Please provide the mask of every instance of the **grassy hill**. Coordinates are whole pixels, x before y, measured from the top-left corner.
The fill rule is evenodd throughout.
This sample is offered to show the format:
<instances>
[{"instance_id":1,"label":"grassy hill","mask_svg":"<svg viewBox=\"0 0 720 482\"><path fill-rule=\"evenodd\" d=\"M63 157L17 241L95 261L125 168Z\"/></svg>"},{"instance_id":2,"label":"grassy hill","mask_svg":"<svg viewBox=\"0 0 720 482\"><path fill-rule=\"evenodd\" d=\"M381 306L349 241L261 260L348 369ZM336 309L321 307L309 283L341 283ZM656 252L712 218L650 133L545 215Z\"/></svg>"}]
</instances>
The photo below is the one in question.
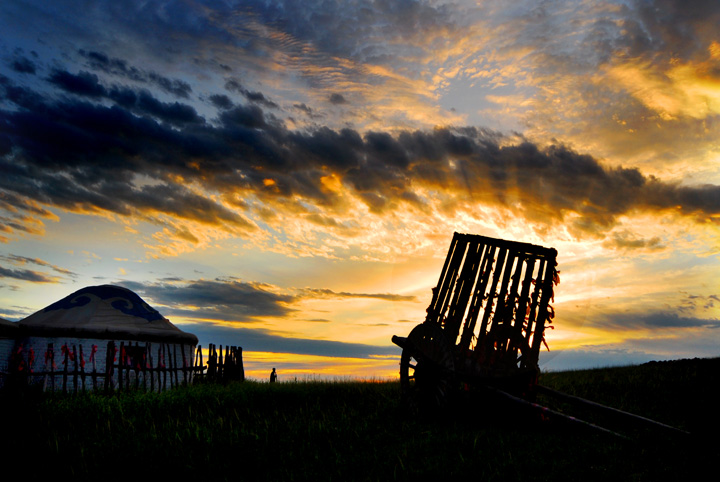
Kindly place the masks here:
<instances>
[{"instance_id":1,"label":"grassy hill","mask_svg":"<svg viewBox=\"0 0 720 482\"><path fill-rule=\"evenodd\" d=\"M320 382L270 384L253 382L188 387L161 394L130 393L111 396L96 394L69 396L29 393L0 395L3 412L3 457L30 476L69 474L77 480L119 479L176 476L201 480L462 480L692 480L720 456L717 434L720 422L715 395L720 376L720 359L694 359L627 367L542 374L540 384L652 418L694 433L692 437L680 437L661 431L612 426L631 437L627 439L531 415L513 406L488 402L482 395L466 398L432 421L405 413L399 402L398 383ZM596 423L606 422L591 411L581 415ZM561 402L553 407L580 416Z\"/></svg>"}]
</instances>

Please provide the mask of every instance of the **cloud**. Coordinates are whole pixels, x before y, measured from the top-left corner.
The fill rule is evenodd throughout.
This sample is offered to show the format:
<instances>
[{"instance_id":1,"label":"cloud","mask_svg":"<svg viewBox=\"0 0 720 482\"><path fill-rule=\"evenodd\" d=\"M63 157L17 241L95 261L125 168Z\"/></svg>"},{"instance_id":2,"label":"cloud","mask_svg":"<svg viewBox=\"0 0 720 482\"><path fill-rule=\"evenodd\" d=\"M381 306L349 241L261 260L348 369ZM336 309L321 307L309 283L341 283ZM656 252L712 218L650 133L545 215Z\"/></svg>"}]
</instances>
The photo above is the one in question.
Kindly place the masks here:
<instances>
[{"instance_id":1,"label":"cloud","mask_svg":"<svg viewBox=\"0 0 720 482\"><path fill-rule=\"evenodd\" d=\"M563 2L528 11L422 3L359 2L350 6L334 2L310 2L301 8L289 2L251 6L242 13L224 5L202 10L195 4L180 4L170 11L155 2L97 9L76 21L101 39L95 16L116 16L113 24L134 40L147 38L131 20L142 14L147 28L175 41L157 55L150 45L121 54L112 48L77 48L46 64L57 66L30 87L0 76L1 113L0 163L9 180L0 183L0 207L17 209L2 236L3 241L43 230L26 219L40 217L29 208L139 219L156 225L155 249L166 254L178 253L226 236L270 238L273 230L308 246L322 239L329 257L352 247L368 248L371 235L428 236L436 226L478 225L490 210L500 218L507 213L527 221L536 235L564 224L575 239L604 238L608 247L659 249L665 240L618 230L622 217L644 212L685 217L707 224L717 224L719 186L669 181L651 171L585 154L571 143L583 139L581 146L614 145L623 153L644 144L643 153L672 141L693 148L697 137L667 135L665 120L647 122L652 109L642 89L651 97L671 84L670 97L686 107L689 98L711 107L700 80L715 80L716 49L706 27L712 23L697 6L684 10L677 1L658 3L684 20L691 30L678 29L671 17L640 2L624 9L606 3L589 9ZM392 106L419 116L424 102L437 109L447 79L491 83L496 87L517 81L494 98L510 98L527 107L527 137L449 123L439 129L410 127L424 122L396 123ZM154 54L159 64L193 81L210 79L208 90L195 97L189 82L142 66ZM353 99L346 111L373 113L355 126L349 117L337 124L333 108L322 111L315 107ZM661 89L646 83L631 92L632 83L606 81L624 68L642 73L642 79L661 79ZM700 129L699 118L673 120L704 139L715 138L712 126ZM177 60L181 54L208 71L183 71ZM667 57L667 45L679 45L674 64ZM664 156L683 158L683 148L674 146ZM281 75L275 83L259 82L270 73ZM232 77L223 68L234 54ZM82 66L61 67L79 59ZM557 136L570 142L546 141ZM398 243L387 249L402 252Z\"/></svg>"},{"instance_id":2,"label":"cloud","mask_svg":"<svg viewBox=\"0 0 720 482\"><path fill-rule=\"evenodd\" d=\"M43 267L49 268L58 273L71 277L76 277L77 274L64 268L57 266L38 258L33 258L10 254L12 255L0 255L0 258L6 261L17 265L32 264Z\"/></svg>"},{"instance_id":3,"label":"cloud","mask_svg":"<svg viewBox=\"0 0 720 482\"><path fill-rule=\"evenodd\" d=\"M13 70L19 73L32 74L36 73L37 68L34 62L26 57L20 56L12 61L11 66Z\"/></svg>"},{"instance_id":4,"label":"cloud","mask_svg":"<svg viewBox=\"0 0 720 482\"><path fill-rule=\"evenodd\" d=\"M416 301L416 297L384 293L360 293L338 292L320 288L284 289L264 283L243 281L233 278L220 278L212 280L186 280L178 277L162 278L157 283L143 283L122 280L119 284L140 294L155 303L166 307L162 312L167 316L179 316L191 319L233 322L254 322L266 317L285 318L295 315L299 311L298 305L301 301L309 299L328 299L369 298L390 301ZM328 319L305 319L302 321L329 323Z\"/></svg>"},{"instance_id":5,"label":"cloud","mask_svg":"<svg viewBox=\"0 0 720 482\"><path fill-rule=\"evenodd\" d=\"M59 278L54 276L48 276L47 274L36 271L24 269L11 269L0 267L0 277L9 278L36 283L55 283L59 282Z\"/></svg>"},{"instance_id":6,"label":"cloud","mask_svg":"<svg viewBox=\"0 0 720 482\"><path fill-rule=\"evenodd\" d=\"M337 105L347 104L348 102L343 95L336 93L332 93L329 98L329 102L332 104Z\"/></svg>"},{"instance_id":7,"label":"cloud","mask_svg":"<svg viewBox=\"0 0 720 482\"><path fill-rule=\"evenodd\" d=\"M619 217L637 212L669 212L710 223L720 212L720 186L671 183L643 174L638 168L609 167L560 143L543 147L522 138L510 138L487 129L460 127L363 133L349 128L335 130L325 127L289 130L281 120L254 104L238 105L222 110L213 124L206 123L190 105L162 103L145 91L100 87L93 75L54 72L55 85L83 96L80 100L54 100L27 89L18 97L10 80L3 83L5 99L15 103L19 109L0 111L9 148L0 159L5 175L0 184L3 199L39 208L45 206L92 214L109 213L120 216L138 216L162 226L181 222L165 232L181 241L197 245L198 236L188 237L193 222L237 236L257 231L251 206L263 206L325 229L337 236L355 236L357 231L344 216L361 205L378 217L417 208L429 219L454 211L470 214L479 206L501 207L544 227L568 222L574 236L605 236L617 225ZM630 247L636 240L615 236L614 246ZM116 103L108 106L92 100L98 95ZM658 246L660 240L650 239L646 247ZM229 202L233 197L244 199L241 204Z\"/></svg>"},{"instance_id":8,"label":"cloud","mask_svg":"<svg viewBox=\"0 0 720 482\"><path fill-rule=\"evenodd\" d=\"M636 250L640 249L653 250L661 250L665 248L661 243L660 237L654 237L650 239L644 239L638 238L631 233L626 231L613 233L612 238L607 239L603 244L605 246L613 249L626 250Z\"/></svg>"},{"instance_id":9,"label":"cloud","mask_svg":"<svg viewBox=\"0 0 720 482\"><path fill-rule=\"evenodd\" d=\"M229 91L239 93L249 101L266 107L275 109L279 108L278 104L268 99L263 93L255 91L250 91L246 89L235 79L228 79L225 84L225 88Z\"/></svg>"},{"instance_id":10,"label":"cloud","mask_svg":"<svg viewBox=\"0 0 720 482\"><path fill-rule=\"evenodd\" d=\"M312 355L329 357L352 358L366 358L374 356L396 356L400 354L400 349L394 346L379 346L323 340L284 337L263 329L242 328L214 326L198 324L181 325L183 329L195 334L203 345L209 343L234 345L242 347L244 351L280 353L290 353L302 355Z\"/></svg>"},{"instance_id":11,"label":"cloud","mask_svg":"<svg viewBox=\"0 0 720 482\"><path fill-rule=\"evenodd\" d=\"M697 328L708 328L715 329L720 328L720 319L704 318L700 318L688 316L682 316L674 311L649 311L651 312L616 313L606 314L603 321L598 321L597 325L619 331L627 331L641 329L646 329L658 333L673 329L684 329L691 330Z\"/></svg>"},{"instance_id":12,"label":"cloud","mask_svg":"<svg viewBox=\"0 0 720 482\"><path fill-rule=\"evenodd\" d=\"M417 296L412 296L400 295L388 293L362 293L336 292L329 289L321 289L305 288L299 291L302 297L324 299L360 298L368 298L379 299L389 301L417 301Z\"/></svg>"},{"instance_id":13,"label":"cloud","mask_svg":"<svg viewBox=\"0 0 720 482\"><path fill-rule=\"evenodd\" d=\"M186 99L190 97L192 90L191 86L186 82L182 80L168 78L154 71L142 69L129 65L127 61L109 56L105 53L81 49L77 52L85 58L88 64L92 69L140 83L149 84L159 88L164 91L177 97Z\"/></svg>"},{"instance_id":14,"label":"cloud","mask_svg":"<svg viewBox=\"0 0 720 482\"><path fill-rule=\"evenodd\" d=\"M295 302L295 297L280 293L277 288L263 283L245 282L232 279L217 280L188 280L183 282L161 283L141 283L124 281L119 284L139 293L156 303L168 307L166 316L181 316L198 319L230 321L235 322L250 322L262 317L284 317L295 311L290 305Z\"/></svg>"},{"instance_id":15,"label":"cloud","mask_svg":"<svg viewBox=\"0 0 720 482\"><path fill-rule=\"evenodd\" d=\"M100 84L97 75L82 71L77 74L73 74L63 70L55 69L49 78L49 82L57 86L63 90L70 93L91 97L104 97L107 93L105 88Z\"/></svg>"},{"instance_id":16,"label":"cloud","mask_svg":"<svg viewBox=\"0 0 720 482\"><path fill-rule=\"evenodd\" d=\"M221 94L213 94L209 96L209 99L213 105L219 109L228 109L234 106L233 102L231 100L227 95Z\"/></svg>"}]
</instances>

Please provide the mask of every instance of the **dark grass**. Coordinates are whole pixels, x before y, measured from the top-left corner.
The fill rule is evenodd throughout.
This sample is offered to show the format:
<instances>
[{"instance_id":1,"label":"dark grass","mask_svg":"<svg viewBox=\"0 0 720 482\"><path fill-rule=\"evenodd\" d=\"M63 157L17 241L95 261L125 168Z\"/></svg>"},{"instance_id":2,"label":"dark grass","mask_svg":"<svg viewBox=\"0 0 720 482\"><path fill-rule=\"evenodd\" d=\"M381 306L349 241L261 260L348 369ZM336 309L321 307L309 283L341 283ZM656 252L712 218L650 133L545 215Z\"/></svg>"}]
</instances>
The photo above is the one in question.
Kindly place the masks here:
<instances>
[{"instance_id":1,"label":"dark grass","mask_svg":"<svg viewBox=\"0 0 720 482\"><path fill-rule=\"evenodd\" d=\"M719 380L720 359L645 364L640 366L542 374L541 384L656 419L696 433L695 437L675 437L662 432L613 427L632 436L628 440L534 417L514 407L491 402L482 396L465 394L438 417L407 416L400 405L398 383L314 382L268 384L252 382L226 385L200 385L158 394L131 393L116 395L45 395L37 393L2 394L3 459L37 479L46 472L54 477L64 473L78 480L108 480L180 477L184 480L581 480L694 480L720 456L717 443L718 413L715 395ZM561 403L556 408L572 411Z\"/></svg>"}]
</instances>

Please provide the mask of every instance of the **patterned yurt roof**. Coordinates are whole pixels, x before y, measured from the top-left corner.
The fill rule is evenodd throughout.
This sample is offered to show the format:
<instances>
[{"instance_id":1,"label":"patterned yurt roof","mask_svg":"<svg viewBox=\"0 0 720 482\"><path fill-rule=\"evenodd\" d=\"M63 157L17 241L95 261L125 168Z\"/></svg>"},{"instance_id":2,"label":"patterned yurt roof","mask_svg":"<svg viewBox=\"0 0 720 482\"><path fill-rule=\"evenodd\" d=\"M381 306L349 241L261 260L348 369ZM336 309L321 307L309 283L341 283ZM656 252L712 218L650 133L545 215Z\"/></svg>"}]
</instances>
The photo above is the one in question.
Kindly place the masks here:
<instances>
[{"instance_id":1,"label":"patterned yurt roof","mask_svg":"<svg viewBox=\"0 0 720 482\"><path fill-rule=\"evenodd\" d=\"M83 288L18 322L22 331L38 335L52 336L69 335L80 337L111 339L124 338L133 340L178 342L197 344L197 337L179 329L135 293L127 288L113 285L102 285Z\"/></svg>"}]
</instances>

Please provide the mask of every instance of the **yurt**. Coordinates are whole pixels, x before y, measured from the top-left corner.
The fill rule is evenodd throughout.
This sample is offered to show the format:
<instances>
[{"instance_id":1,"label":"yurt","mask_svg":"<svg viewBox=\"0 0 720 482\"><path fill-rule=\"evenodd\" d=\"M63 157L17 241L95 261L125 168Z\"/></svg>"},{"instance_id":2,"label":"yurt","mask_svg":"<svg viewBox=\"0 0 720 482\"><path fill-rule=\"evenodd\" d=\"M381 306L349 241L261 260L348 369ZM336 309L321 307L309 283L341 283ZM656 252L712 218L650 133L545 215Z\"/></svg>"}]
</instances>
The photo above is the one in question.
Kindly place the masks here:
<instances>
[{"instance_id":1,"label":"yurt","mask_svg":"<svg viewBox=\"0 0 720 482\"><path fill-rule=\"evenodd\" d=\"M23 375L31 385L41 384L47 390L73 390L94 388L125 389L141 387L146 390L158 391L192 381L193 373L193 357L198 340L195 335L180 330L131 290L120 286L103 285L83 288L18 322L18 333L11 356L10 369Z\"/></svg>"}]
</instances>

